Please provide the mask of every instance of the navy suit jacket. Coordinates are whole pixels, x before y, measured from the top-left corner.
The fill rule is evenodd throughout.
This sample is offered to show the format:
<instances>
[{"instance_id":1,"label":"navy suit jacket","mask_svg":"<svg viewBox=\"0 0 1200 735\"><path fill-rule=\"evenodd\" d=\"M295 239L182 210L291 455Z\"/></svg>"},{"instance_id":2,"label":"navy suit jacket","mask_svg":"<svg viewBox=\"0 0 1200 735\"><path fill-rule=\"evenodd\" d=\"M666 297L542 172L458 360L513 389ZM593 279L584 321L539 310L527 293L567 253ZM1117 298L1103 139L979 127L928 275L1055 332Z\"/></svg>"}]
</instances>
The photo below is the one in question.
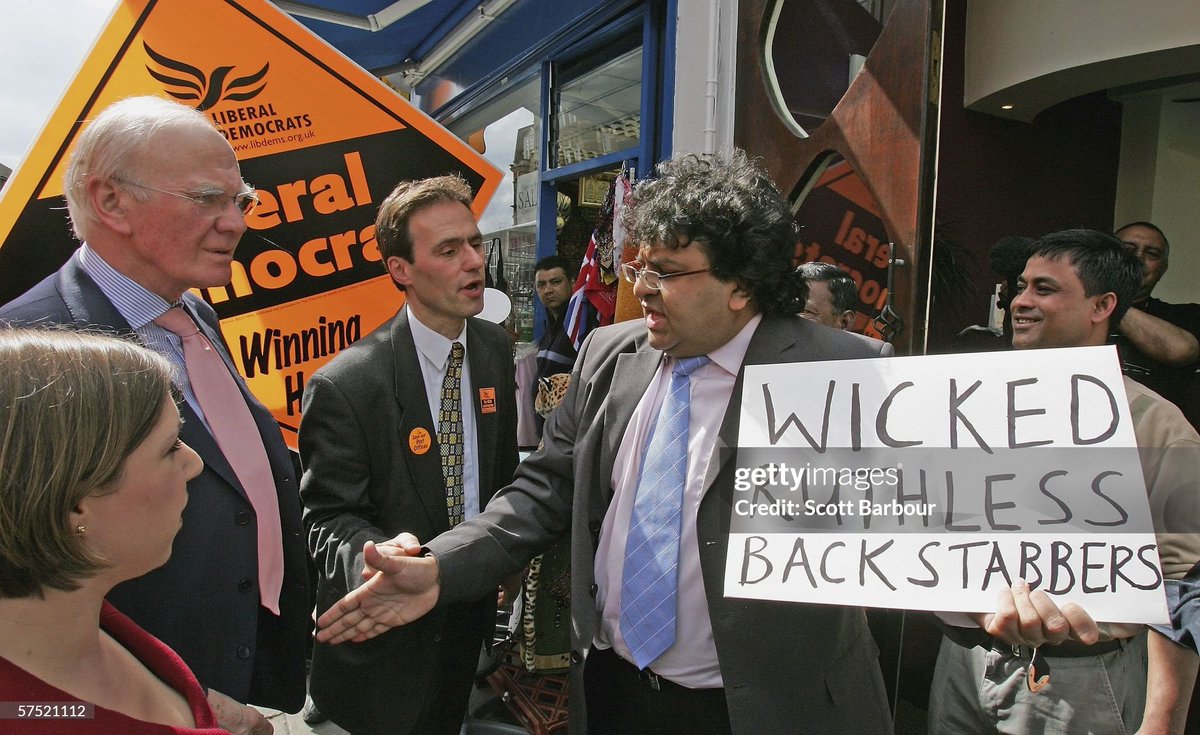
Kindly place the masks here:
<instances>
[{"instance_id":1,"label":"navy suit jacket","mask_svg":"<svg viewBox=\"0 0 1200 735\"><path fill-rule=\"evenodd\" d=\"M305 553L294 464L271 414L249 392L240 377L236 378L261 433L276 483L283 536L285 571L278 619L260 606L257 582L257 533L255 513L239 481L208 430L186 402L179 407L184 420L180 438L197 452L205 464L202 473L188 483L189 499L170 559L163 567L114 588L108 598L116 608L177 652L203 685L246 703L254 692L253 703L294 712L303 705L305 649L310 626ZM130 326L73 256L63 267L17 299L0 308L0 321L13 326L63 325L130 335ZM237 377L225 348L213 309L197 297L185 293L183 303Z\"/></svg>"},{"instance_id":2,"label":"navy suit jacket","mask_svg":"<svg viewBox=\"0 0 1200 735\"><path fill-rule=\"evenodd\" d=\"M663 353L651 347L641 320L595 330L582 346L566 397L546 422L543 448L521 463L512 484L499 492L483 514L426 543L440 563L442 605L483 592L525 564L564 531L571 533L572 574L571 733L586 733L583 673L585 660L600 622L594 569L601 528L613 496L611 481L616 454L634 411L658 368ZM743 375L739 374L722 424L697 518L697 538L704 586L733 733L740 735L780 732L817 735L832 733L891 733L892 727L876 646L861 608L725 598L724 573L734 489L733 449L738 446L738 423ZM795 317L764 317L751 339L743 364L765 364L880 357L881 345Z\"/></svg>"}]
</instances>

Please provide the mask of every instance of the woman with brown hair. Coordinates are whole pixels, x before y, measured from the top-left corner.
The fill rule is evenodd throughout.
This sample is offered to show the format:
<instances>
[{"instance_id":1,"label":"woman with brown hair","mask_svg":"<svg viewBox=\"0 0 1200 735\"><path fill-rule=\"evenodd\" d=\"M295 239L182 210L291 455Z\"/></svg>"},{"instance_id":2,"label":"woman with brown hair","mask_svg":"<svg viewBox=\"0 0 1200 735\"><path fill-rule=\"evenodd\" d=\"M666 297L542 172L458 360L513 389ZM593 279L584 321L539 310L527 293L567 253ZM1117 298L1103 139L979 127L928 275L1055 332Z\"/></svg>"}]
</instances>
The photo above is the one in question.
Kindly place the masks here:
<instances>
[{"instance_id":1,"label":"woman with brown hair","mask_svg":"<svg viewBox=\"0 0 1200 735\"><path fill-rule=\"evenodd\" d=\"M186 482L202 470L201 459L179 439L180 417L171 393L171 363L157 354L118 338L61 331L0 330L0 709L5 733L222 733L200 685L177 655L108 604L104 596L118 583L150 572L168 560L187 500Z\"/></svg>"}]
</instances>

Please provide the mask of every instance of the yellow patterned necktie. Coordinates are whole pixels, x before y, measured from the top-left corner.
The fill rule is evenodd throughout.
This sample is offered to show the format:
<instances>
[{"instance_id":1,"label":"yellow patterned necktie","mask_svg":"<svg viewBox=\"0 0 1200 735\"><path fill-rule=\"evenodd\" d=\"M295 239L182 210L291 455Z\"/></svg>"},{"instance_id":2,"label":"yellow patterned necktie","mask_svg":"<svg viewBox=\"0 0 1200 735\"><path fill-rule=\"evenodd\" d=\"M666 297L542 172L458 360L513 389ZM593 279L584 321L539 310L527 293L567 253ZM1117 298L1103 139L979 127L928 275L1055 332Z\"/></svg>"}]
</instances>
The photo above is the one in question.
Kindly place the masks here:
<instances>
[{"instance_id":1,"label":"yellow patterned necktie","mask_svg":"<svg viewBox=\"0 0 1200 735\"><path fill-rule=\"evenodd\" d=\"M463 345L457 341L452 344L446 375L443 382L438 420L438 438L443 474L445 479L447 512L450 526L454 526L464 521L464 462L461 381L464 351Z\"/></svg>"}]
</instances>

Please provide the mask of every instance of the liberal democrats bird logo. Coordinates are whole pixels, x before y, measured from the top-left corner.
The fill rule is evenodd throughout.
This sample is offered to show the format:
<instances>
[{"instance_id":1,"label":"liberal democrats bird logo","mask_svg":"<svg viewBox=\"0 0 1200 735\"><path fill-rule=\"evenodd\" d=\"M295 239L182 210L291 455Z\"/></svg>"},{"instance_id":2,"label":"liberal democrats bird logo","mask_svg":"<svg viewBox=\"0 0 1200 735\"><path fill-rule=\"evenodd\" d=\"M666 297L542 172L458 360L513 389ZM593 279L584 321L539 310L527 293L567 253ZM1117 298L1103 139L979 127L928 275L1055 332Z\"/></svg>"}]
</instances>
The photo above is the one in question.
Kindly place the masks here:
<instances>
[{"instance_id":1,"label":"liberal democrats bird logo","mask_svg":"<svg viewBox=\"0 0 1200 735\"><path fill-rule=\"evenodd\" d=\"M222 101L245 101L257 96L266 86L265 82L261 83L269 68L269 62L252 75L226 80L235 67L223 66L217 68L208 76L198 68L178 60L172 59L155 51L143 41L144 48L153 61L170 71L163 71L147 66L148 73L166 86L165 90L170 96L190 104L195 101L194 107L199 111L205 111Z\"/></svg>"}]
</instances>

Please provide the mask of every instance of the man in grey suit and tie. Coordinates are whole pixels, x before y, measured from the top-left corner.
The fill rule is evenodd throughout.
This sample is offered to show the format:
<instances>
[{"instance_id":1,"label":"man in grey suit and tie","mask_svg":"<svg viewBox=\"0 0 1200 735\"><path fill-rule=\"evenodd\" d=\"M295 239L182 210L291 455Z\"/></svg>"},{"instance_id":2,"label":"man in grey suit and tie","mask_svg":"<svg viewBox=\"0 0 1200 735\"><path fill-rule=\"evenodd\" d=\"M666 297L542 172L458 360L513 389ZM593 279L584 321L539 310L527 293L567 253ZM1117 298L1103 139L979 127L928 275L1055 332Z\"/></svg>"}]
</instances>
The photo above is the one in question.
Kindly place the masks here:
<instances>
[{"instance_id":1,"label":"man in grey suit and tie","mask_svg":"<svg viewBox=\"0 0 1200 735\"><path fill-rule=\"evenodd\" d=\"M514 366L510 340L502 327L474 317L483 309L484 261L482 238L471 211L471 190L460 177L445 176L400 184L379 207L376 238L389 275L405 295L406 305L389 321L316 372L305 388L299 445L304 471L301 488L309 546L317 567L317 613L321 613L363 582L364 548L405 532L428 539L479 513L495 491L510 481L517 462ZM315 644L309 693L318 711L355 735L457 735L461 727L482 644L494 626L497 584L438 609L415 624L354 647Z\"/></svg>"},{"instance_id":2,"label":"man in grey suit and tie","mask_svg":"<svg viewBox=\"0 0 1200 735\"><path fill-rule=\"evenodd\" d=\"M881 350L854 336L795 317L805 289L791 269L796 233L788 204L762 169L739 151L710 156L685 155L658 165L657 178L637 186L629 234L640 246L638 260L622 267L643 307L644 320L598 329L582 347L565 400L546 422L544 448L530 457L481 515L421 545L409 535L367 549L365 561L376 574L321 618L319 639L352 649L397 625L420 625L425 614L486 593L561 533L572 534L572 733L887 733L892 728L875 646L860 608L727 599L723 593L743 365L874 357Z\"/></svg>"}]
</instances>

